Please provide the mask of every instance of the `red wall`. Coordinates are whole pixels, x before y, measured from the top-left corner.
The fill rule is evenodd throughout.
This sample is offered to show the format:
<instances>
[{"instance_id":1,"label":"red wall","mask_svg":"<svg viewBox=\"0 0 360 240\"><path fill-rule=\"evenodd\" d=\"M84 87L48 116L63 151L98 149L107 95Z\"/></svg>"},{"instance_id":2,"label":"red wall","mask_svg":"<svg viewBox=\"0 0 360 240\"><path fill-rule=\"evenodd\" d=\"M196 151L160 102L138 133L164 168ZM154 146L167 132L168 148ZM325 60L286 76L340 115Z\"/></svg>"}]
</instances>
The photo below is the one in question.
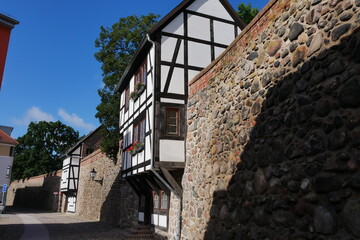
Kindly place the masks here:
<instances>
[{"instance_id":1,"label":"red wall","mask_svg":"<svg viewBox=\"0 0 360 240\"><path fill-rule=\"evenodd\" d=\"M9 42L11 29L4 26L0 25L0 87L1 89L2 79L4 71L5 64L7 51Z\"/></svg>"}]
</instances>

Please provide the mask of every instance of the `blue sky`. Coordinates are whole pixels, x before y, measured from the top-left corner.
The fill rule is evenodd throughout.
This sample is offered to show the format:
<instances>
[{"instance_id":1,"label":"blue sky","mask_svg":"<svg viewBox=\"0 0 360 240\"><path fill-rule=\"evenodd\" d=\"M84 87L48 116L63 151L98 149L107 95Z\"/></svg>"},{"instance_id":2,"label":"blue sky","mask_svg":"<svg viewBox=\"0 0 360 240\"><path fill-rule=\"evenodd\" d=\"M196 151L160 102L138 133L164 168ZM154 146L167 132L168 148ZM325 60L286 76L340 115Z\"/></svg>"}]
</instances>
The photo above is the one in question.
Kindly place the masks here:
<instances>
[{"instance_id":1,"label":"blue sky","mask_svg":"<svg viewBox=\"0 0 360 240\"><path fill-rule=\"evenodd\" d=\"M178 0L135 0L131 1L117 0L63 0L59 1L51 0L1 0L0 11L11 15L21 23L12 30L5 68L2 87L0 91L0 125L13 126L14 130L12 136L16 138L25 134L29 123L33 121L54 121L59 120L83 134L87 134L98 126L100 122L95 118L96 108L100 101L97 92L102 86L102 78L101 65L94 59L94 54L97 50L94 46L94 41L98 37L100 26L110 26L120 18L132 15L145 15L151 12L164 16L182 1ZM229 0L235 9L240 2L247 3L251 2L253 7L263 8L267 2L266 0L253 1L243 0Z\"/></svg>"}]
</instances>

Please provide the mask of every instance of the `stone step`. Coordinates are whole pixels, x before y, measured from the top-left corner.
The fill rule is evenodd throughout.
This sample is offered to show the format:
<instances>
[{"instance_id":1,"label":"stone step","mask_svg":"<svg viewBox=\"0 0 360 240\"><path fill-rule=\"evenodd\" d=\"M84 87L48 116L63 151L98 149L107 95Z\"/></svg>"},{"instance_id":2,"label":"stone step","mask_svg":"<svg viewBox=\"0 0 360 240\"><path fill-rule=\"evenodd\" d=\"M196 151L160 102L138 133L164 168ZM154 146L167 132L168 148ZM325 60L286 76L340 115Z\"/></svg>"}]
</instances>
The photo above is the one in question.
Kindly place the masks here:
<instances>
[{"instance_id":1,"label":"stone step","mask_svg":"<svg viewBox=\"0 0 360 240\"><path fill-rule=\"evenodd\" d=\"M154 234L153 229L147 226L133 226L135 227L124 229L122 230L121 235L121 239L130 240L137 240L154 239Z\"/></svg>"}]
</instances>

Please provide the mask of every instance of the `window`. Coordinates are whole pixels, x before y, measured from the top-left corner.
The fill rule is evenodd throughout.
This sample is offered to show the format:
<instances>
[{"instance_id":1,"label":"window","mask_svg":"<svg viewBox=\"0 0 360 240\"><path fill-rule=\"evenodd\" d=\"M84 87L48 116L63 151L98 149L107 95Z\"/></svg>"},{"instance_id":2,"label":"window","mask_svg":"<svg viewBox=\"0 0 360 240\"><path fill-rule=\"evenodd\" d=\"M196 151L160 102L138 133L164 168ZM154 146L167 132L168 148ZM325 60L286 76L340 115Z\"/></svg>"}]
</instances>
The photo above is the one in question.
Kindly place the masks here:
<instances>
[{"instance_id":1,"label":"window","mask_svg":"<svg viewBox=\"0 0 360 240\"><path fill-rule=\"evenodd\" d=\"M146 124L145 119L142 119L139 123L134 126L133 133L133 143L138 142L144 143L145 141L145 133L146 129L145 122Z\"/></svg>"},{"instance_id":2,"label":"window","mask_svg":"<svg viewBox=\"0 0 360 240\"><path fill-rule=\"evenodd\" d=\"M180 134L179 117L180 114L178 113L180 112L178 108L166 108L165 125L165 134L168 135L178 135Z\"/></svg>"},{"instance_id":3,"label":"window","mask_svg":"<svg viewBox=\"0 0 360 240\"><path fill-rule=\"evenodd\" d=\"M8 166L6 172L6 178L10 178L11 170L11 166Z\"/></svg>"},{"instance_id":4,"label":"window","mask_svg":"<svg viewBox=\"0 0 360 240\"><path fill-rule=\"evenodd\" d=\"M138 84L142 84L145 85L147 80L147 64L146 59L141 65L137 72L136 71L135 78L135 89Z\"/></svg>"},{"instance_id":5,"label":"window","mask_svg":"<svg viewBox=\"0 0 360 240\"><path fill-rule=\"evenodd\" d=\"M159 207L160 197L158 193L154 191L153 194L153 208L155 209L159 209Z\"/></svg>"},{"instance_id":6,"label":"window","mask_svg":"<svg viewBox=\"0 0 360 240\"><path fill-rule=\"evenodd\" d=\"M168 196L165 192L161 191L161 204L160 209L163 210L167 210L168 208Z\"/></svg>"},{"instance_id":7,"label":"window","mask_svg":"<svg viewBox=\"0 0 360 240\"><path fill-rule=\"evenodd\" d=\"M128 111L129 107L130 92L130 90L129 86L128 86L125 91L125 111Z\"/></svg>"},{"instance_id":8,"label":"window","mask_svg":"<svg viewBox=\"0 0 360 240\"><path fill-rule=\"evenodd\" d=\"M14 156L14 147L12 146L11 145L9 155L10 157Z\"/></svg>"},{"instance_id":9,"label":"window","mask_svg":"<svg viewBox=\"0 0 360 240\"><path fill-rule=\"evenodd\" d=\"M153 206L154 210L157 210L164 211L168 210L169 202L169 198L167 194L163 191L158 191L160 192L154 191L153 192Z\"/></svg>"}]
</instances>

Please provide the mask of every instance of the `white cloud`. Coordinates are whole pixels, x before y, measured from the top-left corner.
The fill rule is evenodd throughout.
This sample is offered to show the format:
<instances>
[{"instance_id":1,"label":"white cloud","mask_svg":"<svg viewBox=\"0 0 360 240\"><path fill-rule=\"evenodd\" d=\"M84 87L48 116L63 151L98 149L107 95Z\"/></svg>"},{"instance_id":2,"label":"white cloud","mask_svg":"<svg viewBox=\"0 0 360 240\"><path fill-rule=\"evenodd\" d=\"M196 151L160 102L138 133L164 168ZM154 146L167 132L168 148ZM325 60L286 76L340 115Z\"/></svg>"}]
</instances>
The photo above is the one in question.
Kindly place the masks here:
<instances>
[{"instance_id":1,"label":"white cloud","mask_svg":"<svg viewBox=\"0 0 360 240\"><path fill-rule=\"evenodd\" d=\"M27 110L26 112L22 118L20 119L15 118L13 119L13 123L17 125L27 126L30 122L48 121L55 121L54 117L51 114L41 111L41 109L35 106L34 106Z\"/></svg>"},{"instance_id":2,"label":"white cloud","mask_svg":"<svg viewBox=\"0 0 360 240\"><path fill-rule=\"evenodd\" d=\"M90 123L86 123L83 119L76 115L75 113L69 114L63 109L59 109L58 111L58 115L62 117L63 120L69 124L73 125L75 127L83 129L87 131L90 131L95 129L95 127L94 125Z\"/></svg>"}]
</instances>

